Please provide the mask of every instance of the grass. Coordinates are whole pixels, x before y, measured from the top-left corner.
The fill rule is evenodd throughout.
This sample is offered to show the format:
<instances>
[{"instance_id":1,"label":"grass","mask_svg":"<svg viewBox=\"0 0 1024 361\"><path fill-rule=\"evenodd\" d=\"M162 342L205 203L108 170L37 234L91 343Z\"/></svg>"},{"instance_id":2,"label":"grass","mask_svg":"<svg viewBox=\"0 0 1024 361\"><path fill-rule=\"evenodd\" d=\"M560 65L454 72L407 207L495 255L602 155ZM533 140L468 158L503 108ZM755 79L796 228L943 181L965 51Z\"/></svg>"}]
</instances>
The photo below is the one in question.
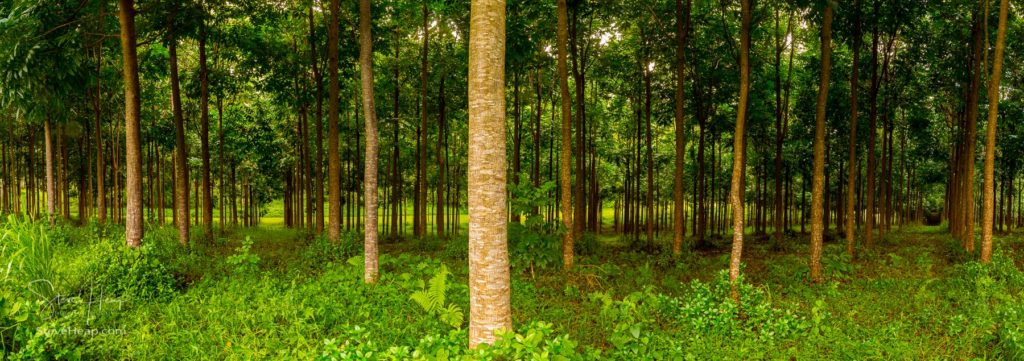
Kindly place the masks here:
<instances>
[{"instance_id":1,"label":"grass","mask_svg":"<svg viewBox=\"0 0 1024 361\"><path fill-rule=\"evenodd\" d=\"M561 355L566 347L579 352L568 358L655 359L925 359L1020 358L1024 326L1021 307L1024 278L1020 271L1022 238L1012 233L996 239L1000 255L993 267L974 264L939 227L914 226L888 234L873 250L862 250L854 261L845 256L842 241L826 244L824 262L829 281L816 286L807 282L807 236L787 237L783 251L770 247L768 240L751 242L743 253L750 298L739 312L723 318L713 312L733 305L720 291L718 276L728 265L727 240L714 240L712 248L671 256L666 251L670 238L659 238L649 252L635 252L628 241L610 235L596 236L592 249L578 256L578 267L566 274L557 264L529 269L516 262L518 240L513 238L512 303L514 324L522 335L544 335L544 341L531 345L526 337L501 352L506 356L533 348ZM32 333L4 335L17 347L4 350L8 357L127 359L342 359L413 358L412 352L464 352L466 320L456 329L408 299L445 264L450 271L446 301L469 313L464 239L400 239L382 245L382 281L374 287L361 284L361 236L349 233L341 246L333 246L307 232L272 226L233 230L185 250L177 246L171 228L151 230L146 253L132 257L157 260L163 272L134 264L116 274L138 280L140 289L165 287L149 273L173 273L170 292L108 295L124 301L118 310L96 315L68 305L55 317L40 317ZM100 246L120 241L117 229L60 228L69 236L54 249L57 272L67 279L57 291L87 300L83 289L111 269L94 267L117 254ZM31 302L30 294L19 293L16 282L4 283L4 314L11 314L12 302ZM118 330L122 333L87 335L48 335L39 330L61 328ZM231 261L240 254L252 255L254 271ZM252 248L241 247L247 238Z\"/></svg>"}]
</instances>

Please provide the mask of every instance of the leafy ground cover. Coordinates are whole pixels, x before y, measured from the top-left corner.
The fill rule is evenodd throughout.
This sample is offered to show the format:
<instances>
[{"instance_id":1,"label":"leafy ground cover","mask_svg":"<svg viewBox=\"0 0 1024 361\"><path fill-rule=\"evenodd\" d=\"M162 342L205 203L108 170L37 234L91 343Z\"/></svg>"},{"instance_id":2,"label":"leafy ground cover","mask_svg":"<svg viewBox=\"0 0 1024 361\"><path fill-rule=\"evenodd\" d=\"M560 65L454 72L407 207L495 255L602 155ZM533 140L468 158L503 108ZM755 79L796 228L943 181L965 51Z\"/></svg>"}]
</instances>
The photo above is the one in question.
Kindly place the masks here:
<instances>
[{"instance_id":1,"label":"leafy ground cover","mask_svg":"<svg viewBox=\"0 0 1024 361\"><path fill-rule=\"evenodd\" d=\"M806 239L792 236L781 250L761 241L749 247L740 305L729 300L729 285L722 271L729 260L723 246L672 257L658 244L640 247L627 239L591 236L581 243L579 268L566 274L560 270L557 240L516 226L511 230L514 329L494 346L467 351L468 298L465 238L406 240L385 244L380 284L362 285L361 238L352 232L338 246L300 231L271 227L236 230L212 239L198 240L188 249L177 245L172 228L150 231L140 251L122 248L122 234L115 227L51 228L9 217L2 225L0 256L4 266L0 287L0 340L7 359L545 359L566 360L589 359L1018 359L1024 357L1024 275L1021 271L1021 235L1006 235L997 241L998 255L990 266L976 263L938 228L912 227L887 235L878 247L851 260L838 244L827 244L825 262L829 283L814 287L807 282Z\"/></svg>"}]
</instances>

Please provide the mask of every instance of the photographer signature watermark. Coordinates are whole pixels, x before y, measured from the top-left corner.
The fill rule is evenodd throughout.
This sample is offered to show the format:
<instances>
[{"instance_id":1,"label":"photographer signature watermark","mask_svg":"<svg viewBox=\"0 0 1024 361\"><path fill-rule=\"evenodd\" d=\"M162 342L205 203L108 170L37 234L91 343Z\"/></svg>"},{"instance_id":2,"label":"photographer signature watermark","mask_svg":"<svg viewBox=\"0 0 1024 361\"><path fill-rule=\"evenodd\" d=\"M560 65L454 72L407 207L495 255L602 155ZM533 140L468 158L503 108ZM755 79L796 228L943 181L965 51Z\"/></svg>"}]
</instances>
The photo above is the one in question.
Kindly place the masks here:
<instances>
[{"instance_id":1,"label":"photographer signature watermark","mask_svg":"<svg viewBox=\"0 0 1024 361\"><path fill-rule=\"evenodd\" d=\"M98 291L92 287L74 295L66 295L58 293L52 282L45 279L30 281L27 288L41 300L47 312L42 316L43 320L64 318L60 325L50 328L44 326L39 328L40 331L49 336L92 337L102 335L126 335L126 330L122 328L99 328L91 327L94 320L105 315L122 310L126 302L123 298L109 296L102 290ZM82 321L84 321L84 325L77 325Z\"/></svg>"}]
</instances>

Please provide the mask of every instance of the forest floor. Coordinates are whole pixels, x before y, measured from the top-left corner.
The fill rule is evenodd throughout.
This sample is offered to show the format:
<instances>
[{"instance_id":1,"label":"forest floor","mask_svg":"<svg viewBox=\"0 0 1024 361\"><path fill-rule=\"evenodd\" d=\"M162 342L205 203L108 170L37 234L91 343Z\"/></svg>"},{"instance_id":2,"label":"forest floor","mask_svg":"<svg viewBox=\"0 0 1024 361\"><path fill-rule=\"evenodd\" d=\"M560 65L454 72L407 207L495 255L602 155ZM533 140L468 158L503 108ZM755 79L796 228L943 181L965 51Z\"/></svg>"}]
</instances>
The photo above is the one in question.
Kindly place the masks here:
<instances>
[{"instance_id":1,"label":"forest floor","mask_svg":"<svg viewBox=\"0 0 1024 361\"><path fill-rule=\"evenodd\" d=\"M772 247L767 237L753 237L745 250L741 309L728 299L729 284L722 279L729 260L727 239L712 240L711 247L674 256L663 250L669 239L661 239L653 246L640 246L616 236L587 237L579 251L578 266L572 272L562 272L557 253L511 236L513 322L521 337L515 347L549 351L561 346L575 349L573 358L650 359L989 359L1024 358L1024 275L1021 271L1024 237L1017 233L998 237L995 263L982 267L939 227L913 226L891 232L851 261L839 239L827 243L823 260L828 281L820 286L808 283L806 235L788 234L780 247ZM234 230L184 249L177 245L172 228L151 230L142 254L122 250L117 229L95 226L64 229L54 237L55 287L56 300L78 298L79 302L53 306L38 317L35 333L4 335L5 352L57 358L142 359L369 359L440 358L464 344L469 310L465 237L391 240L382 246L381 282L373 286L362 285L361 237L349 232L338 247L308 233L274 226ZM426 310L411 298L418 290L440 297L441 309ZM95 309L113 298L119 307ZM436 278L447 278L439 290L431 289ZM51 330L87 330L76 334ZM534 334L545 341L529 341ZM4 297L19 299L14 291Z\"/></svg>"}]
</instances>

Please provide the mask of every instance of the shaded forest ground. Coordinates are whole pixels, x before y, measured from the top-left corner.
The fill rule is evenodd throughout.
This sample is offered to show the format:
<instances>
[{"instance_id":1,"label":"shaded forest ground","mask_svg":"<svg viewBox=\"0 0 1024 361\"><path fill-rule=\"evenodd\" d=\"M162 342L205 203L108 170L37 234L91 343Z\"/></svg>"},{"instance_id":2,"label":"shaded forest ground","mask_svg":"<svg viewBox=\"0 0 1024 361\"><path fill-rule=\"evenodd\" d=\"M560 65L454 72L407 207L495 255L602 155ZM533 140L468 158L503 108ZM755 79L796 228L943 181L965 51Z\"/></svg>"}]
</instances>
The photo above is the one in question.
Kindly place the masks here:
<instances>
[{"instance_id":1,"label":"shaded forest ground","mask_svg":"<svg viewBox=\"0 0 1024 361\"><path fill-rule=\"evenodd\" d=\"M765 241L752 242L746 250L743 308L736 310L722 275L729 259L725 239L713 243L715 247L674 257L661 249L666 240L644 252L618 236L587 237L580 250L579 267L566 275L548 248L531 248L514 229L511 238L513 318L527 347L535 336L535 347L573 347L579 354L571 358L632 359L724 358L937 359L1006 358L1024 357L1024 273L1020 272L1024 242L1020 234L1003 235L995 243L1001 254L990 267L978 265L941 228L915 226L888 234L876 247L851 261L837 242L826 244L824 263L829 281L819 287L808 284L806 235L791 235L778 250ZM468 298L465 238L392 241L383 245L382 280L377 286L362 285L361 237L349 232L339 247L300 231L271 226L237 230L182 250L176 243L172 228L150 230L142 252L125 251L117 228L95 226L57 229L55 250L58 293L92 302L93 308L67 303L44 315L39 329L117 329L118 334L45 334L30 337L44 356L112 359L310 359L404 359L418 352L430 359L464 346ZM458 319L446 311L426 310L410 298L417 291L431 292L443 264L450 273L440 292L442 305L458 306ZM96 300L117 299L117 307L96 310Z\"/></svg>"}]
</instances>

